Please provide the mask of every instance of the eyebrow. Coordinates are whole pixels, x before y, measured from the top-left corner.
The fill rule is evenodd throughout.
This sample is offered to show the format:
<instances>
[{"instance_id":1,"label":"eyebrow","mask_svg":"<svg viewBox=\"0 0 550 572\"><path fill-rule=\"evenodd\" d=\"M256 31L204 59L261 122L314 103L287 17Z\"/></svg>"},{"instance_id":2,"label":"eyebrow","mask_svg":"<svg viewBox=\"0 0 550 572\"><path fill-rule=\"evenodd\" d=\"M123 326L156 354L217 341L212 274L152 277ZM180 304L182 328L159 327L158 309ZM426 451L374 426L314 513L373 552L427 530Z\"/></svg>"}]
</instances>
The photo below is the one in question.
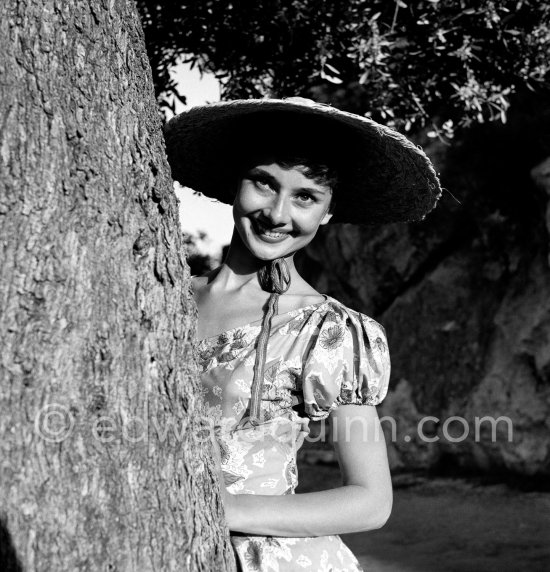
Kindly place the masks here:
<instances>
[{"instance_id":1,"label":"eyebrow","mask_svg":"<svg viewBox=\"0 0 550 572\"><path fill-rule=\"evenodd\" d=\"M258 167L255 167L247 172L246 177L255 176L259 175L269 181L269 183L278 188L279 186L278 182L275 177L266 171Z\"/></svg>"},{"instance_id":2,"label":"eyebrow","mask_svg":"<svg viewBox=\"0 0 550 572\"><path fill-rule=\"evenodd\" d=\"M259 167L253 167L246 175L247 177L251 176L260 175L266 179L271 185L278 189L280 185L275 177L268 172ZM321 188L300 187L297 191L302 192L307 192L323 196L327 194L327 191Z\"/></svg>"}]
</instances>

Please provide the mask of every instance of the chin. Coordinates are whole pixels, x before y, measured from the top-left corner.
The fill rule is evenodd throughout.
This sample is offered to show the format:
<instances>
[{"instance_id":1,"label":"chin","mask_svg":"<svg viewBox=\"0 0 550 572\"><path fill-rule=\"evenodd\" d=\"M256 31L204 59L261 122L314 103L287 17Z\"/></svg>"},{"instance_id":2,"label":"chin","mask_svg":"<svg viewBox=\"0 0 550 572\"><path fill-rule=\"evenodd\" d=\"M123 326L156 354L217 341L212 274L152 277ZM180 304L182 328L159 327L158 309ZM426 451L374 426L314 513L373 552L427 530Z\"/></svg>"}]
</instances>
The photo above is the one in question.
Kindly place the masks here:
<instances>
[{"instance_id":1,"label":"chin","mask_svg":"<svg viewBox=\"0 0 550 572\"><path fill-rule=\"evenodd\" d=\"M259 260L268 261L283 257L290 254L295 251L290 249L272 248L267 248L255 245L248 244L247 247L250 253Z\"/></svg>"}]
</instances>

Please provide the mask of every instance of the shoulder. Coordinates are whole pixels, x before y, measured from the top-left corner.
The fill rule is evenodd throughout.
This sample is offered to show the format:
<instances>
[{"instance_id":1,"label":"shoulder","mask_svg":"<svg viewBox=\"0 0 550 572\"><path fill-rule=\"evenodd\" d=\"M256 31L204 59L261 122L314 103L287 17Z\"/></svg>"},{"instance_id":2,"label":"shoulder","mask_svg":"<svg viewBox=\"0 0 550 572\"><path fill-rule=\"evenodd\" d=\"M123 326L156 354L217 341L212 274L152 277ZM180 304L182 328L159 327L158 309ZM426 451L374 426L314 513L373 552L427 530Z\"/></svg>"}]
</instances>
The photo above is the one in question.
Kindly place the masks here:
<instances>
[{"instance_id":1,"label":"shoulder","mask_svg":"<svg viewBox=\"0 0 550 572\"><path fill-rule=\"evenodd\" d=\"M219 268L210 271L203 275L199 276L191 276L191 282L193 290L195 297L197 297L205 286L209 283L213 276L218 272Z\"/></svg>"},{"instance_id":2,"label":"shoulder","mask_svg":"<svg viewBox=\"0 0 550 572\"><path fill-rule=\"evenodd\" d=\"M384 328L378 322L361 312L352 309L328 296L326 302L315 309L316 318L312 329L311 343L305 358L303 370L303 389L306 412L313 419L323 419L336 407L343 404L368 405L378 405L387 393L391 367Z\"/></svg>"},{"instance_id":3,"label":"shoulder","mask_svg":"<svg viewBox=\"0 0 550 572\"><path fill-rule=\"evenodd\" d=\"M196 289L198 289L202 287L207 284L208 280L208 275L203 275L205 276L191 276L191 280L192 286Z\"/></svg>"},{"instance_id":4,"label":"shoulder","mask_svg":"<svg viewBox=\"0 0 550 572\"><path fill-rule=\"evenodd\" d=\"M327 296L326 302L315 308L311 316L312 336L311 352L315 353L326 352L327 349L334 358L334 351L350 353L367 351L370 356L374 353L383 359L387 359L389 353L387 337L385 329L381 324L366 314L352 309L333 298Z\"/></svg>"},{"instance_id":5,"label":"shoulder","mask_svg":"<svg viewBox=\"0 0 550 572\"><path fill-rule=\"evenodd\" d=\"M378 332L384 336L386 335L384 327L375 320L366 314L350 308L332 297L328 296L326 302L320 309L320 318L327 318L332 319L338 322L342 325L347 325L348 327L359 326L366 328L374 333Z\"/></svg>"}]
</instances>

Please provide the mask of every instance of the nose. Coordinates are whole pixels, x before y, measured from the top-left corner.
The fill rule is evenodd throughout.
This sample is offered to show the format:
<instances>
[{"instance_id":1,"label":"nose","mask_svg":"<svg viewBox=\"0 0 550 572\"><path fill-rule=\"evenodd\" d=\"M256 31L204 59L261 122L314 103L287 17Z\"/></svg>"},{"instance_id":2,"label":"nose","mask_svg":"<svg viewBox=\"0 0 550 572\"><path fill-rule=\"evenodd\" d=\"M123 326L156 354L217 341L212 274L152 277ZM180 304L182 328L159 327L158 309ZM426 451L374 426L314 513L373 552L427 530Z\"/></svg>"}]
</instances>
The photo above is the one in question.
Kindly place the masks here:
<instances>
[{"instance_id":1,"label":"nose","mask_svg":"<svg viewBox=\"0 0 550 572\"><path fill-rule=\"evenodd\" d=\"M287 223L289 219L289 209L288 198L283 195L283 193L279 193L273 200L269 206L264 211L264 216L274 225L281 225Z\"/></svg>"}]
</instances>

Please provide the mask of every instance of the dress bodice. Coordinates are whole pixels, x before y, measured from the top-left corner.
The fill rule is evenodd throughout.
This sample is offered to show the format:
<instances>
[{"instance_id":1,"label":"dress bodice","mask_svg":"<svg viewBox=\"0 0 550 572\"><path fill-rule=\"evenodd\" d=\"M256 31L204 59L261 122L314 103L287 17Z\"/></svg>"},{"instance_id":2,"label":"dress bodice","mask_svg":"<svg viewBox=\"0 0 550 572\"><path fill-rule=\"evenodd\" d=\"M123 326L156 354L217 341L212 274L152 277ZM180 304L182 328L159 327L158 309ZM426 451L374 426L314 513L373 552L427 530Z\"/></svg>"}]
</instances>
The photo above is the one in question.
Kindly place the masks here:
<instances>
[{"instance_id":1,"label":"dress bodice","mask_svg":"<svg viewBox=\"0 0 550 572\"><path fill-rule=\"evenodd\" d=\"M309 421L325 419L335 407L344 404L376 405L385 397L390 371L390 365L385 333L381 325L364 314L351 310L331 297L326 297L325 301L273 317L268 346L261 403L263 422L255 428L242 425L248 414L255 356L255 344L261 328L261 320L228 330L216 336L201 340L197 345L204 398L213 419L222 455L222 466L228 490L233 493L258 494L292 494L297 484L296 455L300 434L307 433Z\"/></svg>"}]
</instances>

